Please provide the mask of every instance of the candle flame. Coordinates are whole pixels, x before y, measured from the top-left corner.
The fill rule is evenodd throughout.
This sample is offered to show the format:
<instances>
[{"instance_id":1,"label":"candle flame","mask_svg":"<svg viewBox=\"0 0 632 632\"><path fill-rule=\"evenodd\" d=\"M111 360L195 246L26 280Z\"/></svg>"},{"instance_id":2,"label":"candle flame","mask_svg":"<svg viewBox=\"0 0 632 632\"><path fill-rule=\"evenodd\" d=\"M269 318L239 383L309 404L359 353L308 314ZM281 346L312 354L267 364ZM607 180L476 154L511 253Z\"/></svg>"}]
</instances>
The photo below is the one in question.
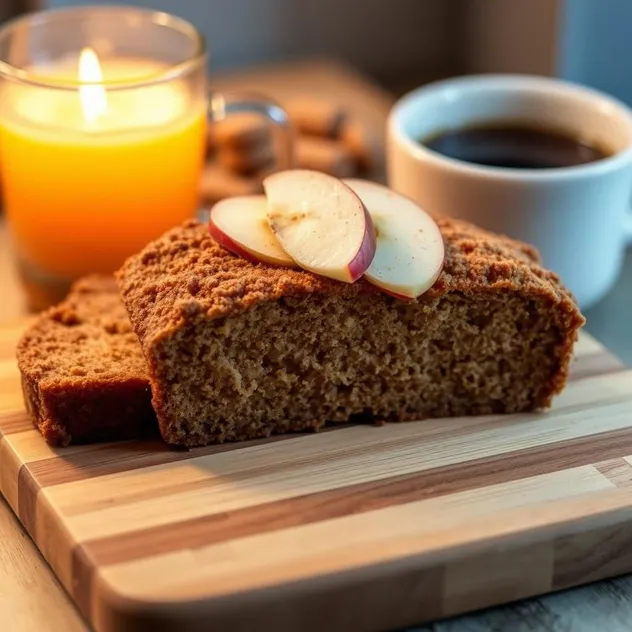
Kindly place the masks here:
<instances>
[{"instance_id":1,"label":"candle flame","mask_svg":"<svg viewBox=\"0 0 632 632\"><path fill-rule=\"evenodd\" d=\"M101 85L95 85L103 81L102 69L96 54L91 48L85 47L80 53L78 74L80 82L85 82L92 85L80 85L79 92L84 119L89 122L93 122L106 112L107 108L107 98L105 88Z\"/></svg>"}]
</instances>

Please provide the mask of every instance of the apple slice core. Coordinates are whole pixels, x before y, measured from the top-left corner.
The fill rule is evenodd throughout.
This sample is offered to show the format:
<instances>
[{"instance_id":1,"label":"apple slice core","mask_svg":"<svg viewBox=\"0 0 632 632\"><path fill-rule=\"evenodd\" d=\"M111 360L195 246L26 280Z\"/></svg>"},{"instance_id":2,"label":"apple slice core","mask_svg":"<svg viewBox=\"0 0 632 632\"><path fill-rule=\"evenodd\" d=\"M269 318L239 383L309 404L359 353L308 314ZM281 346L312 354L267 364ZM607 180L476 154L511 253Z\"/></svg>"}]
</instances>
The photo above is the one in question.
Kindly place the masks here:
<instances>
[{"instance_id":1,"label":"apple slice core","mask_svg":"<svg viewBox=\"0 0 632 632\"><path fill-rule=\"evenodd\" d=\"M381 185L367 181L355 179L347 179L343 181L359 195L372 217L376 233L376 251L373 261L363 277L384 291L398 298L410 300L420 296L434 284L442 270L445 256L443 237L434 219L413 201Z\"/></svg>"},{"instance_id":2,"label":"apple slice core","mask_svg":"<svg viewBox=\"0 0 632 632\"><path fill-rule=\"evenodd\" d=\"M299 266L317 274L345 282L351 283L363 275L372 261L375 251L375 235L371 218L359 197L339 179L320 172L305 170L289 170L276 173L265 179L263 184L268 202L268 222L283 248Z\"/></svg>"},{"instance_id":3,"label":"apple slice core","mask_svg":"<svg viewBox=\"0 0 632 632\"><path fill-rule=\"evenodd\" d=\"M209 231L211 235L218 243L231 252L255 263L261 262L276 266L295 267L294 261L281 247L277 239L269 226L267 219L267 201L264 195L253 195L228 198L217 203L211 208L209 222Z\"/></svg>"}]
</instances>

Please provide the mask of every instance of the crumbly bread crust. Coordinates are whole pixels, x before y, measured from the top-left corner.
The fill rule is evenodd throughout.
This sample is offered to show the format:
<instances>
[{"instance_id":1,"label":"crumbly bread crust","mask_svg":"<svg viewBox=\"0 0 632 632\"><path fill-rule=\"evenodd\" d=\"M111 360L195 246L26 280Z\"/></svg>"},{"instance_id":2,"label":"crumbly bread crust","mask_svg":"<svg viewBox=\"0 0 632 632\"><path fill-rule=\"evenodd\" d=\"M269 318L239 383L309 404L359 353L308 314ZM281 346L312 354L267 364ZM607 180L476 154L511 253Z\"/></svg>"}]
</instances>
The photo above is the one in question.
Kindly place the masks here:
<instances>
[{"instance_id":1,"label":"crumbly bread crust","mask_svg":"<svg viewBox=\"0 0 632 632\"><path fill-rule=\"evenodd\" d=\"M131 328L126 312L119 298L115 282L112 277L93 276L78 280L65 301L41 314L20 340L17 349L17 357L27 409L46 441L53 445L133 438L155 431L156 426L146 366L138 340Z\"/></svg>"},{"instance_id":2,"label":"crumbly bread crust","mask_svg":"<svg viewBox=\"0 0 632 632\"><path fill-rule=\"evenodd\" d=\"M205 392L203 378L212 381L222 373L217 354L225 354L219 342L210 352L203 339L224 336L224 344L240 345L239 339L227 339L224 329L257 308L262 318L249 324L261 328L258 339L242 335L243 344L257 345L266 331L266 318L278 319L271 302L284 310L278 323L318 304L320 322L336 311L343 320L348 305L363 305L358 316L367 328L373 326L366 314L374 312L388 321L390 312L402 313L410 331L416 314L434 329L433 312L443 320L439 337L468 321L467 337L473 332L485 333L484 347L475 352L475 343L453 342L460 346L455 355L442 348L442 355L429 350L427 339L408 339L406 344L424 346L424 352L411 357L393 378L403 385L402 371L412 374L420 364L444 363L448 381L467 364L470 373L478 371L464 344L470 344L472 353L486 354L488 379L481 377L475 387L464 387L463 376L456 389L464 392L452 402L413 401L402 389L398 400L385 391L383 397L376 393L368 404L369 414L395 420L428 416L533 410L547 407L565 383L577 331L584 321L572 298L555 274L540 267L538 254L532 247L482 230L466 222L441 217L437 220L447 246L444 270L434 286L414 303L406 304L386 296L364 281L346 285L302 271L253 264L229 253L212 240L205 226L193 220L165 234L126 262L117 275L122 298L147 358L157 414L163 438L172 443L192 445L266 435L272 432L319 426L327 421L345 420L362 412L353 393L343 397L332 420L331 408L314 410L311 420L288 405L283 410L290 419L275 419L261 410L267 400L259 393L271 384L263 366L259 378L243 372L243 357L233 356L224 390ZM531 388L505 381L501 389L496 378L499 371L524 377L533 373ZM295 372L294 394L299 400L304 381L321 379L313 370L307 373ZM553 360L527 367L524 357L530 347ZM531 330L535 332L526 347L516 348L514 339ZM319 322L296 319L307 335L317 330ZM327 382L339 384L344 378L324 367ZM504 348L510 354L504 364L493 355ZM430 379L429 374L409 383L418 389ZM255 390L245 392L240 385L247 377ZM240 421L236 415L247 413L258 419ZM186 357L187 349L197 349L196 360ZM201 406L192 408L190 399L198 397ZM244 357L253 351L244 346L239 352ZM433 348L443 346L441 340L432 340ZM497 334L484 324L493 321ZM190 365L199 362L198 376ZM371 364L371 371L380 371L378 364ZM436 395L448 398L449 389ZM246 397L250 406L240 408ZM255 353L269 353L263 347Z\"/></svg>"}]
</instances>

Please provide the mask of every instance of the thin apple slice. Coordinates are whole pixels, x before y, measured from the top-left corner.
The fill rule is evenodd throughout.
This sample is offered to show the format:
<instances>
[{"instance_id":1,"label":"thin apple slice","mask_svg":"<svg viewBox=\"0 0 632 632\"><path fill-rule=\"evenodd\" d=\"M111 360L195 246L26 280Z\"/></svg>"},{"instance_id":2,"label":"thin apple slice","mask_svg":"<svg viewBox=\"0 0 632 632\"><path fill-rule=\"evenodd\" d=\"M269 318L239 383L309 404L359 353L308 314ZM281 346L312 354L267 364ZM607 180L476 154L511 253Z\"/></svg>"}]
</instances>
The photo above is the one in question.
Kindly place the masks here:
<instances>
[{"instance_id":1,"label":"thin apple slice","mask_svg":"<svg viewBox=\"0 0 632 632\"><path fill-rule=\"evenodd\" d=\"M422 294L432 286L440 274L443 267L445 253L442 235L434 219L410 199L376 183L354 179L347 179L343 181L359 195L371 215L375 227L377 246L375 256L364 276L367 280L389 294L401 299L414 299Z\"/></svg>"},{"instance_id":2,"label":"thin apple slice","mask_svg":"<svg viewBox=\"0 0 632 632\"><path fill-rule=\"evenodd\" d=\"M269 226L267 218L267 201L264 195L251 195L234 197L225 199L215 204L210 211L209 226L209 231L212 237L221 245L228 250L254 263L264 263L276 266L295 267L294 261L281 247L277 239Z\"/></svg>"},{"instance_id":3,"label":"thin apple slice","mask_svg":"<svg viewBox=\"0 0 632 632\"><path fill-rule=\"evenodd\" d=\"M266 178L263 183L268 202L268 221L281 246L300 267L320 275L348 283L353 282L362 276L370 265L375 253L375 234L371 218L359 197L339 179L321 172L306 170L289 170L276 173Z\"/></svg>"}]
</instances>

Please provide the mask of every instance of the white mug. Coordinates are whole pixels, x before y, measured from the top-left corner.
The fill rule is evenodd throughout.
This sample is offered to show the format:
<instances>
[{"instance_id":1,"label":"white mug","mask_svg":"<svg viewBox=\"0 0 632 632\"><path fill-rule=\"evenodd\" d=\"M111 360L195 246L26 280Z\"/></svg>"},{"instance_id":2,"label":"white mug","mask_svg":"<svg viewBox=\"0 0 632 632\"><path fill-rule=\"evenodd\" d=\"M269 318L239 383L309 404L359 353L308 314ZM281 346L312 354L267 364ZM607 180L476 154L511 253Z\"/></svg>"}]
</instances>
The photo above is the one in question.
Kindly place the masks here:
<instances>
[{"instance_id":1,"label":"white mug","mask_svg":"<svg viewBox=\"0 0 632 632\"><path fill-rule=\"evenodd\" d=\"M581 308L586 309L602 298L615 282L621 265L626 243L632 243L632 216L629 211L632 180L632 114L624 104L599 92L559 80L525 76L486 75L457 78L428 85L405 95L392 109L388 124L388 179L392 188L412 198L429 211L469 220L482 227L531 243L539 249L545 266L555 271L574 294ZM597 161L575 166L547 169L519 169L483 166L445 157L418 142L446 130L474 124L503 121L524 122L566 131L596 145L608 147L613 154Z\"/></svg>"}]
</instances>

